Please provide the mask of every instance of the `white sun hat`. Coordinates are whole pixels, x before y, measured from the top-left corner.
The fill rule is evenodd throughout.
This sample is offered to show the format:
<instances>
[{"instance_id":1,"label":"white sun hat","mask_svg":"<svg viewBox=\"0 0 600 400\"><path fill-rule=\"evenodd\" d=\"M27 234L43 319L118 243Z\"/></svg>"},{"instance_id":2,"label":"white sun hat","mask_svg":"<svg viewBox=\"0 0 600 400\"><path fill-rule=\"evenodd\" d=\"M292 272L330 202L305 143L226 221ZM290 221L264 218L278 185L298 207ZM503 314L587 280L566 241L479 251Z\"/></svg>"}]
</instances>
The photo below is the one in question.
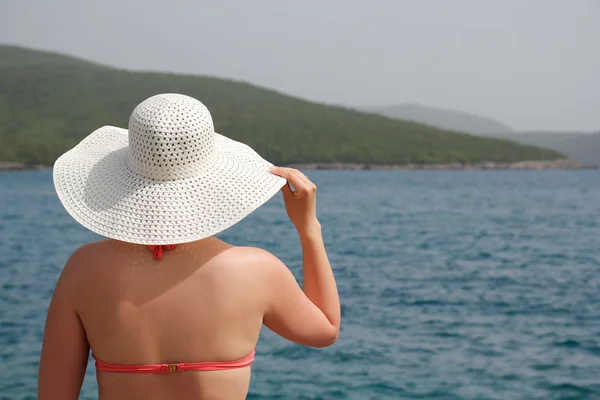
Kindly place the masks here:
<instances>
[{"instance_id":1,"label":"white sun hat","mask_svg":"<svg viewBox=\"0 0 600 400\"><path fill-rule=\"evenodd\" d=\"M131 114L128 129L106 126L99 128L59 158L54 165L53 178L58 197L70 215L83 226L100 235L126 242L149 245L179 244L198 240L218 233L235 224L267 201L283 187L287 180L269 173L272 165L248 146L215 133L211 114L201 102L191 97L179 94L161 94L149 98L138 105Z\"/></svg>"}]
</instances>

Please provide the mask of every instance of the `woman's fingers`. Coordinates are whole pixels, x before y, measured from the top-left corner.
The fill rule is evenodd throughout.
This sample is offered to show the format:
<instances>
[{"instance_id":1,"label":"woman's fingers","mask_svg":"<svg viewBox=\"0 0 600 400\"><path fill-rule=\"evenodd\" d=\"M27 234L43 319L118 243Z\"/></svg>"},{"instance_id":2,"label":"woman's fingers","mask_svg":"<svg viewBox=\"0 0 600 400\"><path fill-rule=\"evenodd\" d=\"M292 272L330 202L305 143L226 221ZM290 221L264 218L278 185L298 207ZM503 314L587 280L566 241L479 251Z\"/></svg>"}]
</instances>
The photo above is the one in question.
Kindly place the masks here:
<instances>
[{"instance_id":1,"label":"woman's fingers","mask_svg":"<svg viewBox=\"0 0 600 400\"><path fill-rule=\"evenodd\" d=\"M284 198L285 199L287 200L288 197L293 197L294 195L294 191L291 189L289 181L281 188Z\"/></svg>"},{"instance_id":2,"label":"woman's fingers","mask_svg":"<svg viewBox=\"0 0 600 400\"><path fill-rule=\"evenodd\" d=\"M271 167L271 172L274 174L284 178L293 186L295 190L292 194L300 191L305 191L310 189L311 185L314 186L306 176L296 169L283 167ZM289 187L285 187L284 186L285 190L290 190Z\"/></svg>"},{"instance_id":3,"label":"woman's fingers","mask_svg":"<svg viewBox=\"0 0 600 400\"><path fill-rule=\"evenodd\" d=\"M305 184L309 185L312 184L312 183L307 176L300 171L298 170L294 170L295 173L301 181L302 180Z\"/></svg>"},{"instance_id":4,"label":"woman's fingers","mask_svg":"<svg viewBox=\"0 0 600 400\"><path fill-rule=\"evenodd\" d=\"M277 167L272 166L270 170L273 174L281 177L287 180L287 183L282 187L282 191L284 198L293 197L296 191L292 191L290 184L293 185L295 190L298 190L296 186L293 181L297 179L296 176L292 176L292 172L291 168Z\"/></svg>"},{"instance_id":5,"label":"woman's fingers","mask_svg":"<svg viewBox=\"0 0 600 400\"><path fill-rule=\"evenodd\" d=\"M314 193L316 190L316 185L305 175L301 172L297 170L293 170L299 180L304 183L303 184L302 189L303 190L310 193Z\"/></svg>"},{"instance_id":6,"label":"woman's fingers","mask_svg":"<svg viewBox=\"0 0 600 400\"><path fill-rule=\"evenodd\" d=\"M296 183L292 183L292 184L296 190L296 192L301 192L306 191L309 183L307 179L304 174L303 175L300 171L294 170L293 170L291 175L295 178L294 181Z\"/></svg>"}]
</instances>

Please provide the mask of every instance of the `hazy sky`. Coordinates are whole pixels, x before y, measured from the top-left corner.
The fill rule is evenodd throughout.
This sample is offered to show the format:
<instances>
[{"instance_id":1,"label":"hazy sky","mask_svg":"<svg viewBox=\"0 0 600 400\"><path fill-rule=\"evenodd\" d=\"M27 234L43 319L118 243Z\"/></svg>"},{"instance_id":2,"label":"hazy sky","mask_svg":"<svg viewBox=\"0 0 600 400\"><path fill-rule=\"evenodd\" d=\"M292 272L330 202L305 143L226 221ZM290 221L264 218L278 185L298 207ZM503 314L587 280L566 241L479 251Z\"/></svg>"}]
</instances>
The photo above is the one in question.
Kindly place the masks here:
<instances>
[{"instance_id":1,"label":"hazy sky","mask_svg":"<svg viewBox=\"0 0 600 400\"><path fill-rule=\"evenodd\" d=\"M168 71L221 76L243 80L316 101L349 105L385 105L411 102L472 112L497 119L519 129L565 129L600 130L600 0L301 0L213 0L0 0L0 42L58 51L125 68Z\"/></svg>"}]
</instances>

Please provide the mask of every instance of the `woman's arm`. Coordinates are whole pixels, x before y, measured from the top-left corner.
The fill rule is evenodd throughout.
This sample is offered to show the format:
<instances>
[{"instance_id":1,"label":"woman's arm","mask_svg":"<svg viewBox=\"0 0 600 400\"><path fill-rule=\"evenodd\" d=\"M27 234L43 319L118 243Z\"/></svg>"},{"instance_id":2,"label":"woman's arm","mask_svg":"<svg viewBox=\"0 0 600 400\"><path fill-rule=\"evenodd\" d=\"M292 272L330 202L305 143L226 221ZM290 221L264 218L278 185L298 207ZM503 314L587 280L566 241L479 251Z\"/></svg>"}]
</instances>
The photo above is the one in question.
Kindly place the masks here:
<instances>
[{"instance_id":1,"label":"woman's arm","mask_svg":"<svg viewBox=\"0 0 600 400\"><path fill-rule=\"evenodd\" d=\"M40 363L38 381L38 400L58 399L63 400L74 400L78 399L87 365L89 352L89 348L84 329L76 312L73 301L75 285L73 273L75 261L78 257L74 254L67 263L59 279L49 307L44 334Z\"/></svg>"},{"instance_id":2,"label":"woman's arm","mask_svg":"<svg viewBox=\"0 0 600 400\"><path fill-rule=\"evenodd\" d=\"M272 172L287 179L294 188L294 192L287 184L282 190L287 212L299 235L302 247L303 263L303 290L299 287L291 272L278 260L273 256L264 261L270 270L269 285L271 295L270 306L264 318L265 325L282 336L297 343L315 347L323 347L333 344L338 338L341 320L340 303L336 283L326 252L321 233L321 228L316 215L316 187L302 172L289 168L273 168Z\"/></svg>"},{"instance_id":3,"label":"woman's arm","mask_svg":"<svg viewBox=\"0 0 600 400\"><path fill-rule=\"evenodd\" d=\"M302 249L303 261L303 291L307 296L324 314L332 325L339 331L341 320L341 314L339 297L335 280L332 269L329 262L322 237L320 225L316 225L299 232Z\"/></svg>"}]
</instances>

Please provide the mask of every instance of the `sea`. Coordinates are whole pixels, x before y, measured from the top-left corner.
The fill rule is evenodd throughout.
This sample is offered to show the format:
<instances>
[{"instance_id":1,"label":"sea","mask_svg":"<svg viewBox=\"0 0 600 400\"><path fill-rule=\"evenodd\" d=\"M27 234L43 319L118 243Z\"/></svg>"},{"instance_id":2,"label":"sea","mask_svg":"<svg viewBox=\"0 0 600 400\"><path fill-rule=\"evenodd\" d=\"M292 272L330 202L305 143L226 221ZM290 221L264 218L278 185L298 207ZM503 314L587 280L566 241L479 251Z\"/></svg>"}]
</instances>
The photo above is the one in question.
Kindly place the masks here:
<instances>
[{"instance_id":1,"label":"sea","mask_svg":"<svg viewBox=\"0 0 600 400\"><path fill-rule=\"evenodd\" d=\"M342 301L342 327L338 342L326 349L312 349L286 341L265 328L259 340L248 399L600 399L600 171L305 171L318 187L318 212ZM51 170L0 173L0 399L36 399L37 372L46 311L57 279L67 258L79 246L98 237L77 224L62 207L53 189ZM299 279L301 275L301 256L298 238L286 215L281 196L277 195L260 209L218 236L232 243L266 248L284 261ZM96 399L97 389L93 366L90 361L80 399Z\"/></svg>"}]
</instances>

